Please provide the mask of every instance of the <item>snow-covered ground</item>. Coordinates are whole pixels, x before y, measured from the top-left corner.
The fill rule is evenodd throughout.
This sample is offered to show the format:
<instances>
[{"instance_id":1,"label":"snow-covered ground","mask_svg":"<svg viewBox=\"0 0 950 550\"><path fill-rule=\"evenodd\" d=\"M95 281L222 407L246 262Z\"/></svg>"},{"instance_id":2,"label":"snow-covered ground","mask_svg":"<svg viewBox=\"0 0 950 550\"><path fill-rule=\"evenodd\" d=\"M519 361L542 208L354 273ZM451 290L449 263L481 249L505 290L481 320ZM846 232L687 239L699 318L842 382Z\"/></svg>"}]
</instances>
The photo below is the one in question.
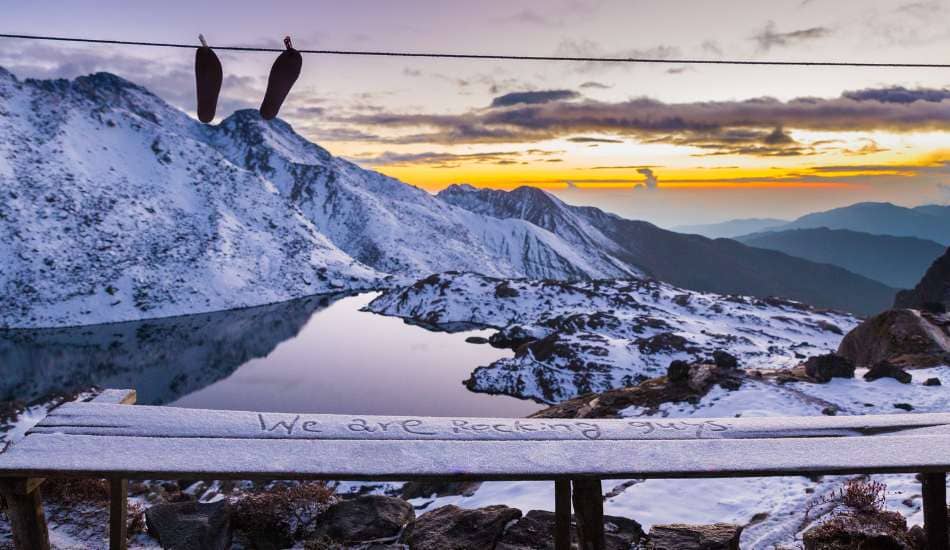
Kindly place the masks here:
<instances>
[{"instance_id":1,"label":"snow-covered ground","mask_svg":"<svg viewBox=\"0 0 950 550\"><path fill-rule=\"evenodd\" d=\"M502 280L470 273L447 273L433 276L403 288L388 291L369 305L369 310L449 330L456 326L477 326L497 328L515 346L528 338L540 340L510 357L476 370L468 384L475 391L511 394L554 404L583 393L631 385L640 378L662 375L672 360L704 359L716 350L724 350L736 356L744 369L794 367L807 357L836 350L843 335L856 326L859 319L844 313L820 310L795 302L693 292L652 280L634 279L567 283L558 281Z\"/></svg>"},{"instance_id":2,"label":"snow-covered ground","mask_svg":"<svg viewBox=\"0 0 950 550\"><path fill-rule=\"evenodd\" d=\"M647 529L652 525L674 523L703 524L729 522L747 526L742 537L742 549L769 549L780 543L792 543L819 516L806 517L806 510L822 496L838 489L847 478L840 476L825 476L816 480L804 477L664 480L613 480L604 482L604 492L610 495L605 504L605 513L635 519ZM827 404L836 404L843 415L903 413L894 403L911 403L917 412L946 412L950 406L950 365L912 371L913 381L907 385L888 378L867 382L861 377L865 371L859 368L854 379L835 379L827 384L746 382L736 392L715 388L695 405L682 403L666 404L654 415L664 417L712 417L818 415ZM413 499L413 504L425 510L448 504L474 508L495 504L504 504L525 510L536 509L553 510L553 482L487 482L471 497L458 496ZM887 509L905 514L910 525L923 523L920 485L913 475L875 475L870 478L887 484ZM938 377L943 386L924 386L923 381ZM632 417L645 414L643 410L627 409L623 415Z\"/></svg>"}]
</instances>

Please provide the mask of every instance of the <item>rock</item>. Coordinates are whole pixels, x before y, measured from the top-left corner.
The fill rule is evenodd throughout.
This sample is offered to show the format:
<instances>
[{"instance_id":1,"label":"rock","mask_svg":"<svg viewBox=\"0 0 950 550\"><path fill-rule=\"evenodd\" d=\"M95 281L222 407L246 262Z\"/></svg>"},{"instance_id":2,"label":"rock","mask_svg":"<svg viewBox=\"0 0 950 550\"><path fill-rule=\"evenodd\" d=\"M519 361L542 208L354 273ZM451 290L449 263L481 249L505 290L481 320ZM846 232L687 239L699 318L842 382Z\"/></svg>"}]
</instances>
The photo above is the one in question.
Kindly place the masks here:
<instances>
[{"instance_id":1,"label":"rock","mask_svg":"<svg viewBox=\"0 0 950 550\"><path fill-rule=\"evenodd\" d=\"M950 248L946 253L932 264L918 284L914 289L901 291L896 296L894 307L927 310L934 312L945 312L950 309Z\"/></svg>"},{"instance_id":2,"label":"rock","mask_svg":"<svg viewBox=\"0 0 950 550\"><path fill-rule=\"evenodd\" d=\"M675 360L670 363L667 372L667 378L670 383L677 384L684 384L688 382L690 367L687 362L680 360Z\"/></svg>"},{"instance_id":3,"label":"rock","mask_svg":"<svg viewBox=\"0 0 950 550\"><path fill-rule=\"evenodd\" d=\"M480 336L469 336L464 340L468 343L477 344L488 344L490 339Z\"/></svg>"},{"instance_id":4,"label":"rock","mask_svg":"<svg viewBox=\"0 0 950 550\"><path fill-rule=\"evenodd\" d=\"M699 394L704 394L718 381L719 368L714 365L701 364L699 365L692 365L689 370L687 385L695 392Z\"/></svg>"},{"instance_id":5,"label":"rock","mask_svg":"<svg viewBox=\"0 0 950 550\"><path fill-rule=\"evenodd\" d=\"M408 538L409 547L415 550L481 550L494 548L509 523L522 517L521 511L501 504L473 510L462 509L452 504L427 512L417 519Z\"/></svg>"},{"instance_id":6,"label":"rock","mask_svg":"<svg viewBox=\"0 0 950 550\"><path fill-rule=\"evenodd\" d=\"M923 384L925 386L941 386L942 384L939 378L933 377L932 378L928 378Z\"/></svg>"},{"instance_id":7,"label":"rock","mask_svg":"<svg viewBox=\"0 0 950 550\"><path fill-rule=\"evenodd\" d=\"M811 357L805 362L805 371L808 376L820 383L824 383L828 382L833 378L854 378L855 365L846 358L836 354L831 353L823 355Z\"/></svg>"},{"instance_id":8,"label":"rock","mask_svg":"<svg viewBox=\"0 0 950 550\"><path fill-rule=\"evenodd\" d=\"M900 367L885 360L877 363L863 376L866 381L872 381L886 377L892 378L904 384L909 384L912 380L912 376Z\"/></svg>"},{"instance_id":9,"label":"rock","mask_svg":"<svg viewBox=\"0 0 950 550\"><path fill-rule=\"evenodd\" d=\"M915 550L917 546L908 531L904 517L896 512L875 511L871 512L849 513L838 514L831 519L806 531L803 536L804 550L844 550L858 548L873 550Z\"/></svg>"},{"instance_id":10,"label":"rock","mask_svg":"<svg viewBox=\"0 0 950 550\"><path fill-rule=\"evenodd\" d=\"M839 346L838 353L852 361L856 366L869 366L885 360L890 361L902 367L930 367L950 360L950 321L909 309L896 309L887 311L865 321L846 335Z\"/></svg>"},{"instance_id":11,"label":"rock","mask_svg":"<svg viewBox=\"0 0 950 550\"><path fill-rule=\"evenodd\" d=\"M227 550L231 545L232 533L229 508L226 502L202 503L188 501L179 503L159 504L148 508L145 513L148 532L159 541L165 550Z\"/></svg>"},{"instance_id":12,"label":"rock","mask_svg":"<svg viewBox=\"0 0 950 550\"><path fill-rule=\"evenodd\" d=\"M892 405L895 408L910 412L914 410L914 408L911 404L907 403L896 403Z\"/></svg>"},{"instance_id":13,"label":"rock","mask_svg":"<svg viewBox=\"0 0 950 550\"><path fill-rule=\"evenodd\" d=\"M404 527L415 519L415 512L409 503L399 498L377 495L367 495L340 501L332 506L318 518L317 537L327 537L333 540L346 543L370 541L380 539L389 539L397 537Z\"/></svg>"},{"instance_id":14,"label":"rock","mask_svg":"<svg viewBox=\"0 0 950 550\"><path fill-rule=\"evenodd\" d=\"M554 550L554 543L553 536L555 520L554 513L546 511L532 510L505 531L494 550ZM639 523L630 519L605 515L605 528L606 550L627 550L639 542L643 536L643 530ZM571 533L572 539L576 545L576 526L572 520Z\"/></svg>"},{"instance_id":15,"label":"rock","mask_svg":"<svg viewBox=\"0 0 950 550\"><path fill-rule=\"evenodd\" d=\"M736 357L722 350L717 350L712 353L713 361L717 367L728 369L733 369L738 368L738 361Z\"/></svg>"},{"instance_id":16,"label":"rock","mask_svg":"<svg viewBox=\"0 0 950 550\"><path fill-rule=\"evenodd\" d=\"M400 496L405 499L453 496L459 495L466 496L472 496L481 485L481 482L466 481L458 482L418 481L411 481L404 484L400 492Z\"/></svg>"},{"instance_id":17,"label":"rock","mask_svg":"<svg viewBox=\"0 0 950 550\"><path fill-rule=\"evenodd\" d=\"M719 523L711 525L693 525L679 524L657 525L652 528L649 534L649 541L647 548L654 550L738 550L740 536L743 530L742 526L724 523Z\"/></svg>"}]
</instances>

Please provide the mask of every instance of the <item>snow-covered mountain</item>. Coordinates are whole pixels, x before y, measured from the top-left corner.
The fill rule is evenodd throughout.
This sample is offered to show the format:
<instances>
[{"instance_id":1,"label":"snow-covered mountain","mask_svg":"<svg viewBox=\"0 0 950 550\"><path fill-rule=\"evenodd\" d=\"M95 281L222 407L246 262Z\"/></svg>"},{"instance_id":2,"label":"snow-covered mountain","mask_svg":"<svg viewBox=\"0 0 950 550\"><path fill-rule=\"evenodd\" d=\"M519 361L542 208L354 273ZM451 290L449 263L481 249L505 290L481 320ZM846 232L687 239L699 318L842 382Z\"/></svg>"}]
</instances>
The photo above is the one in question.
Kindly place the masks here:
<instances>
[{"instance_id":1,"label":"snow-covered mountain","mask_svg":"<svg viewBox=\"0 0 950 550\"><path fill-rule=\"evenodd\" d=\"M585 393L632 385L644 378L663 375L672 360L702 360L719 349L733 354L745 368L791 368L811 356L835 351L843 335L855 327L859 320L845 313L819 310L797 302L693 292L653 280L641 279L576 282L525 280L502 280L469 273L436 274L405 288L389 290L370 304L368 310L447 330L474 326L499 329L491 344L515 349L515 355L477 369L467 383L472 390L513 395L553 403Z\"/></svg>"},{"instance_id":2,"label":"snow-covered mountain","mask_svg":"<svg viewBox=\"0 0 950 550\"><path fill-rule=\"evenodd\" d=\"M378 286L382 274L354 260L327 239L307 217L265 179L228 161L213 145L210 131L142 88L109 74L98 74L69 81L21 81L0 68L0 271L0 326L46 326L87 324L200 312L262 304L320 292Z\"/></svg>"},{"instance_id":3,"label":"snow-covered mountain","mask_svg":"<svg viewBox=\"0 0 950 550\"><path fill-rule=\"evenodd\" d=\"M778 295L861 313L873 313L889 306L894 290L844 270L722 240L677 234L590 208L569 206L539 189L523 188L510 193L457 186L435 195L336 157L299 135L284 121L263 121L256 111L238 111L216 126L202 125L141 87L105 72L69 81L20 80L0 68L0 309L0 327L62 326L143 319L258 305L317 293L383 287L450 270L478 272L487 276L571 280L649 276L695 290L761 296Z\"/></svg>"},{"instance_id":4,"label":"snow-covered mountain","mask_svg":"<svg viewBox=\"0 0 950 550\"><path fill-rule=\"evenodd\" d=\"M885 285L836 266L817 263L774 251L747 246L728 239L711 239L697 235L686 235L665 230L647 222L625 219L596 208L567 205L552 195L536 188L522 187L510 192L488 189L479 189L466 185L455 185L440 192L438 196L444 200L472 211L503 219L525 220L549 230L579 248L590 247L603 250L624 264L635 266L645 274L683 288L716 293L752 295L761 297L782 296L818 306L836 308L862 314L872 314L888 308L896 290Z\"/></svg>"},{"instance_id":5,"label":"snow-covered mountain","mask_svg":"<svg viewBox=\"0 0 950 550\"><path fill-rule=\"evenodd\" d=\"M88 324L203 312L268 303L316 293L383 286L385 274L414 277L448 269L474 269L491 275L572 278L626 276L637 272L597 252L575 247L550 232L522 220L498 221L448 204L421 190L339 159L301 137L282 121L264 122L255 111L238 111L217 126L204 126L141 87L110 74L101 73L68 81L19 80L0 68L0 326L28 327Z\"/></svg>"}]
</instances>

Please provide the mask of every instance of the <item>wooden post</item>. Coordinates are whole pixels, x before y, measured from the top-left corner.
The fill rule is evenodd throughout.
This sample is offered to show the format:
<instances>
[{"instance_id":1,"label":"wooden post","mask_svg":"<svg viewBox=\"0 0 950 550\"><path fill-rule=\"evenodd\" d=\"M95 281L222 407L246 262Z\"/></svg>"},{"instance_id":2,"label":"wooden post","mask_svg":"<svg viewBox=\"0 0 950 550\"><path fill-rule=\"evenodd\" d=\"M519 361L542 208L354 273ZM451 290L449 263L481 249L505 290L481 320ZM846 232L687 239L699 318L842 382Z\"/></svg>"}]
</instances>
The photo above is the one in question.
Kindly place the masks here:
<instances>
[{"instance_id":1,"label":"wooden post","mask_svg":"<svg viewBox=\"0 0 950 550\"><path fill-rule=\"evenodd\" d=\"M109 530L110 550L126 550L127 546L127 516L128 508L127 504L128 486L128 480L124 479L110 479L110 521Z\"/></svg>"},{"instance_id":2,"label":"wooden post","mask_svg":"<svg viewBox=\"0 0 950 550\"><path fill-rule=\"evenodd\" d=\"M932 473L928 474L921 474L925 531L927 536L927 549L932 550L950 550L950 529L948 529L948 513L947 506L946 473Z\"/></svg>"},{"instance_id":3,"label":"wooden post","mask_svg":"<svg viewBox=\"0 0 950 550\"><path fill-rule=\"evenodd\" d=\"M555 480L555 529L554 536L555 550L571 550L571 536L570 532L571 520L571 484L570 480Z\"/></svg>"},{"instance_id":4,"label":"wooden post","mask_svg":"<svg viewBox=\"0 0 950 550\"><path fill-rule=\"evenodd\" d=\"M39 489L42 479L21 479L0 480L0 489L7 503L7 514L10 520L14 545L19 550L50 550L48 530Z\"/></svg>"},{"instance_id":5,"label":"wooden post","mask_svg":"<svg viewBox=\"0 0 950 550\"><path fill-rule=\"evenodd\" d=\"M579 550L605 550L606 546L604 528L603 505L603 496L601 483L599 479L581 479L573 479L573 500L579 544Z\"/></svg>"}]
</instances>

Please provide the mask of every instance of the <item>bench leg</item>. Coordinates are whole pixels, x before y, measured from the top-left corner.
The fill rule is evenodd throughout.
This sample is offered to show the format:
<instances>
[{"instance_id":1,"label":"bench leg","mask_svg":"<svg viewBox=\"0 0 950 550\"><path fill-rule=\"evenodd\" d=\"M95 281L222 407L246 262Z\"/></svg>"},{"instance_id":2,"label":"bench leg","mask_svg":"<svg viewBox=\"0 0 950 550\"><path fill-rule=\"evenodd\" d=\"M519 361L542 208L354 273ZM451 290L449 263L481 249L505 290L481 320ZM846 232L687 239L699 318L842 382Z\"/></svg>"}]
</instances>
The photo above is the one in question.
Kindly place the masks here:
<instances>
[{"instance_id":1,"label":"bench leg","mask_svg":"<svg viewBox=\"0 0 950 550\"><path fill-rule=\"evenodd\" d=\"M110 479L110 521L109 530L110 550L126 550L127 546L127 522L128 506L127 502L128 488L128 480L124 479Z\"/></svg>"},{"instance_id":2,"label":"bench leg","mask_svg":"<svg viewBox=\"0 0 950 550\"><path fill-rule=\"evenodd\" d=\"M7 514L10 520L13 537L14 545L18 550L50 550L48 530L39 487L41 480L27 479L12 479L10 480L0 480L0 489L7 503Z\"/></svg>"},{"instance_id":3,"label":"bench leg","mask_svg":"<svg viewBox=\"0 0 950 550\"><path fill-rule=\"evenodd\" d=\"M931 550L950 550L950 530L948 526L947 492L946 487L947 480L946 473L931 473L929 474L921 474L925 531L927 536L927 547Z\"/></svg>"},{"instance_id":4,"label":"bench leg","mask_svg":"<svg viewBox=\"0 0 950 550\"><path fill-rule=\"evenodd\" d=\"M571 550L571 537L570 533L571 515L571 484L570 480L555 480L555 529L554 536L555 550Z\"/></svg>"},{"instance_id":5,"label":"bench leg","mask_svg":"<svg viewBox=\"0 0 950 550\"><path fill-rule=\"evenodd\" d=\"M606 546L605 541L602 486L600 479L574 479L573 484L573 501L577 527L580 550L605 550Z\"/></svg>"}]
</instances>

